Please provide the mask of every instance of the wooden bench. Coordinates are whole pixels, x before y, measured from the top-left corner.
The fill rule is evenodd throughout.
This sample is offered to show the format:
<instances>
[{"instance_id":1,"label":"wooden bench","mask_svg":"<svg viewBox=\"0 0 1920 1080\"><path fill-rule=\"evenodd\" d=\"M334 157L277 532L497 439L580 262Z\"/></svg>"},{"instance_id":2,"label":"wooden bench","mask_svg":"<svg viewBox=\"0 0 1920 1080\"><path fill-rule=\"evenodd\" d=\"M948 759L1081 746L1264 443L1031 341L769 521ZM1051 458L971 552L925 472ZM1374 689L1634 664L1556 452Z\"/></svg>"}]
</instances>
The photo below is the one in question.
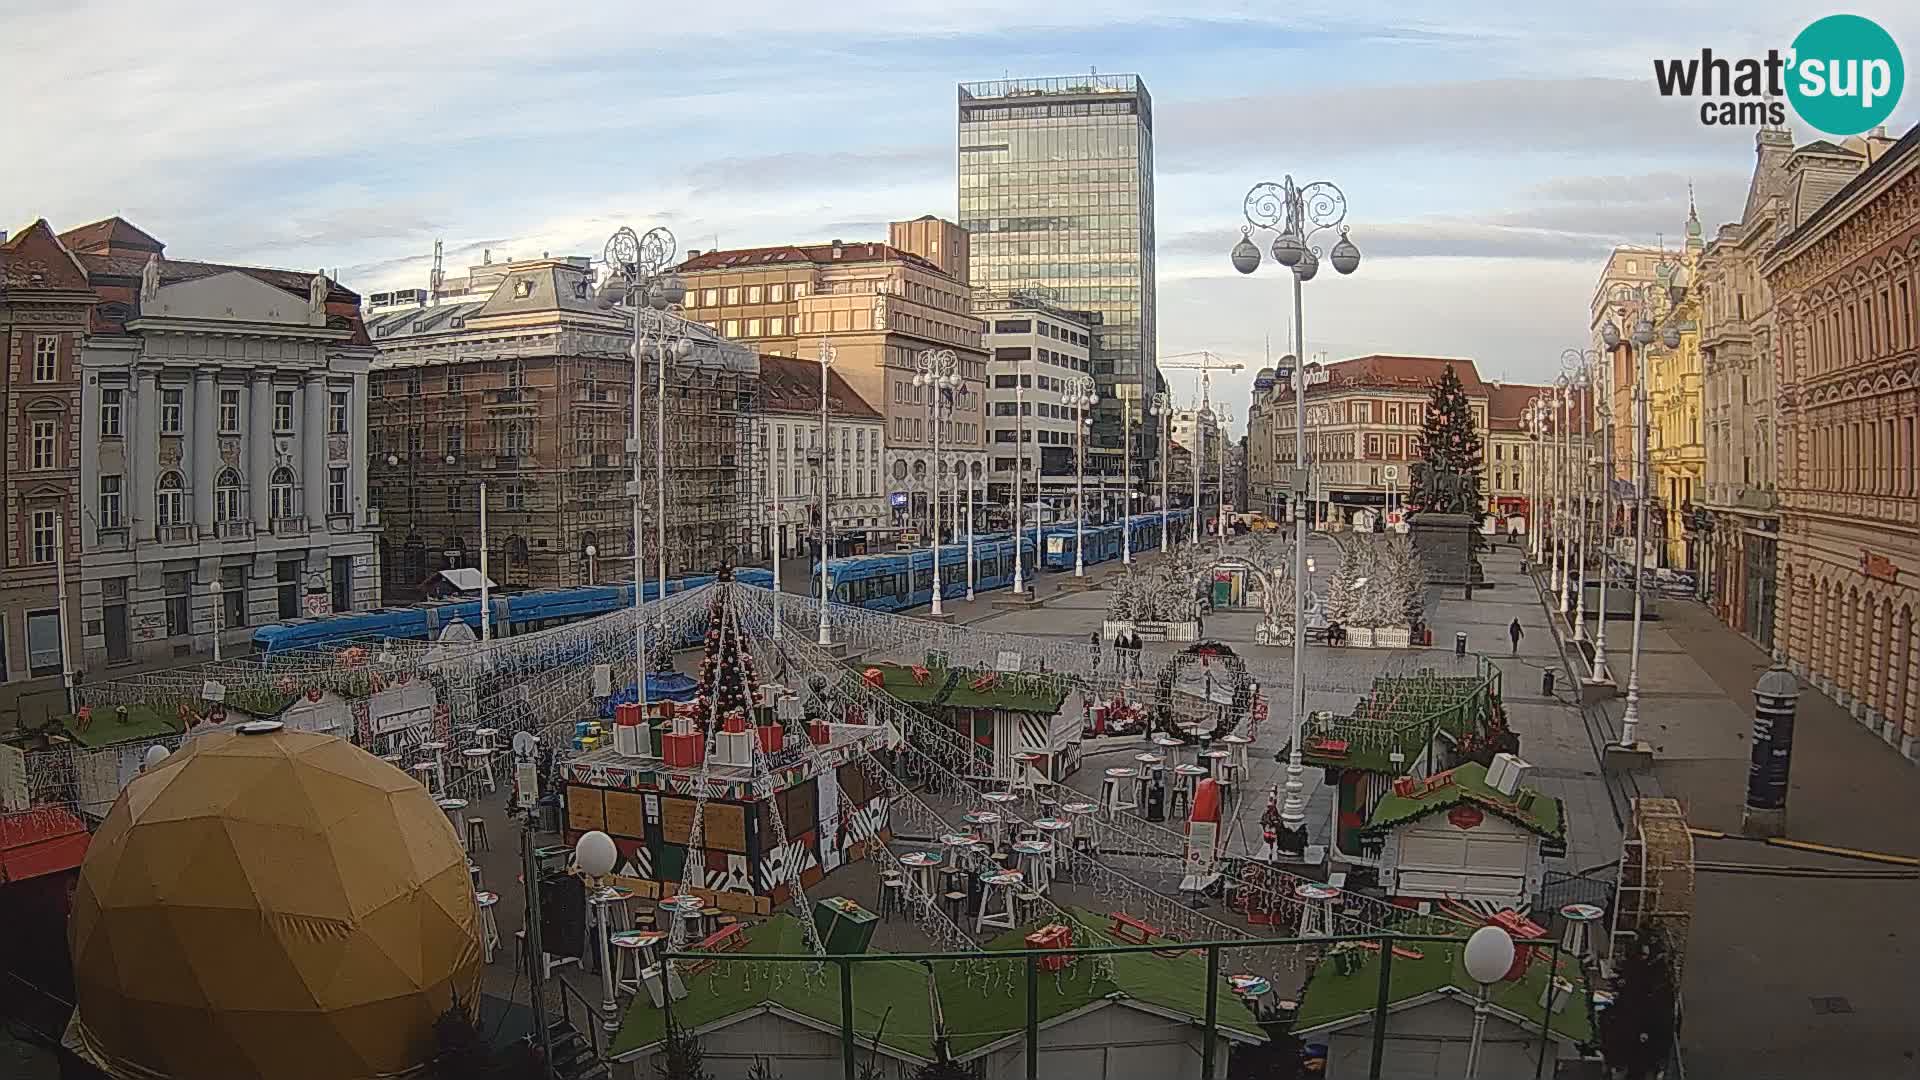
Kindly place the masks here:
<instances>
[{"instance_id":1,"label":"wooden bench","mask_svg":"<svg viewBox=\"0 0 1920 1080\"><path fill-rule=\"evenodd\" d=\"M709 934L698 943L694 951L718 954L740 952L746 949L748 941L744 925L736 922ZM696 975L712 969L719 961L714 958L702 958L691 963L686 974Z\"/></svg>"},{"instance_id":2,"label":"wooden bench","mask_svg":"<svg viewBox=\"0 0 1920 1080\"><path fill-rule=\"evenodd\" d=\"M1135 918L1122 912L1116 912L1111 915L1110 935L1120 940L1131 944L1142 945L1151 944L1152 938L1163 935L1160 929Z\"/></svg>"}]
</instances>

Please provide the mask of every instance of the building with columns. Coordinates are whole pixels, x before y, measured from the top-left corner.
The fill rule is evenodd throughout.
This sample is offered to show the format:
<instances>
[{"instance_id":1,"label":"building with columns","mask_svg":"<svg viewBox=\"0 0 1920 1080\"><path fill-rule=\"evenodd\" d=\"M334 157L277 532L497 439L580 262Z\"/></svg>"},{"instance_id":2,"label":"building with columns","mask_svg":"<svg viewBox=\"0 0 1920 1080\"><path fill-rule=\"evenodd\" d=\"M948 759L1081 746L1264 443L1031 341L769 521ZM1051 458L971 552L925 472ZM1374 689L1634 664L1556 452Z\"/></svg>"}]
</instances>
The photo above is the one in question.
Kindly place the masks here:
<instances>
[{"instance_id":1,"label":"building with columns","mask_svg":"<svg viewBox=\"0 0 1920 1080\"><path fill-rule=\"evenodd\" d=\"M297 616L368 607L376 601L375 511L367 499L366 424L371 349L354 294L320 274L168 259L162 243L118 217L60 235L85 269L98 299L81 361L80 484L87 510L82 514L82 650L89 668L170 660L210 650L216 628L226 643L244 648L251 627Z\"/></svg>"},{"instance_id":2,"label":"building with columns","mask_svg":"<svg viewBox=\"0 0 1920 1080\"><path fill-rule=\"evenodd\" d=\"M1918 125L1889 149L1868 148L1872 162L1797 225L1773 225L1781 237L1760 264L1774 307L1779 421L1780 560L1777 591L1787 611L1775 621L1774 648L1801 674L1910 759L1920 759L1920 678L1914 620L1920 612L1920 469L1916 462L1916 427L1920 417L1920 130Z\"/></svg>"},{"instance_id":3,"label":"building with columns","mask_svg":"<svg viewBox=\"0 0 1920 1080\"><path fill-rule=\"evenodd\" d=\"M0 477L4 483L5 544L0 544L0 736L23 724L34 727L68 710L62 674L78 663L75 602L81 590L79 443L75 418L81 408L81 356L94 297L83 268L42 219L10 237L0 234L0 356L4 356L6 453L0 455Z\"/></svg>"},{"instance_id":4,"label":"building with columns","mask_svg":"<svg viewBox=\"0 0 1920 1080\"><path fill-rule=\"evenodd\" d=\"M1780 531L1777 445L1780 430L1776 394L1776 304L1760 265L1783 235L1800 225L1838 189L1865 167L1870 146L1861 139L1844 146L1821 140L1796 148L1790 130L1764 126L1755 135L1756 160L1741 218L1722 225L1700 256L1696 286L1699 295L1704 441L1704 485L1695 493L1695 527L1704 531L1702 572L1710 604L1723 623L1771 649L1780 602L1775 591Z\"/></svg>"}]
</instances>

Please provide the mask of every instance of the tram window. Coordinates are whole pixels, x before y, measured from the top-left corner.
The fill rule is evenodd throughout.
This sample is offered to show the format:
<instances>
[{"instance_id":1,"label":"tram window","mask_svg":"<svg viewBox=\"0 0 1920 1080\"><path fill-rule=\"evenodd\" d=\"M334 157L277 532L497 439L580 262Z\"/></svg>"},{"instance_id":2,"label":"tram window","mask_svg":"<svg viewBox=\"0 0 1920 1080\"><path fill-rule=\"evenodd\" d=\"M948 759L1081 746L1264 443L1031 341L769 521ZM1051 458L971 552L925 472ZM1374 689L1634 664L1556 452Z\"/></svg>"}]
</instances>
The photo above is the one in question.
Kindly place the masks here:
<instances>
[{"instance_id":1,"label":"tram window","mask_svg":"<svg viewBox=\"0 0 1920 1080\"><path fill-rule=\"evenodd\" d=\"M915 570L913 574L914 592L925 590L930 591L932 587L932 574L930 569L926 570Z\"/></svg>"},{"instance_id":2,"label":"tram window","mask_svg":"<svg viewBox=\"0 0 1920 1080\"><path fill-rule=\"evenodd\" d=\"M850 583L843 583L838 586L838 597L841 602L847 602L850 598Z\"/></svg>"}]
</instances>

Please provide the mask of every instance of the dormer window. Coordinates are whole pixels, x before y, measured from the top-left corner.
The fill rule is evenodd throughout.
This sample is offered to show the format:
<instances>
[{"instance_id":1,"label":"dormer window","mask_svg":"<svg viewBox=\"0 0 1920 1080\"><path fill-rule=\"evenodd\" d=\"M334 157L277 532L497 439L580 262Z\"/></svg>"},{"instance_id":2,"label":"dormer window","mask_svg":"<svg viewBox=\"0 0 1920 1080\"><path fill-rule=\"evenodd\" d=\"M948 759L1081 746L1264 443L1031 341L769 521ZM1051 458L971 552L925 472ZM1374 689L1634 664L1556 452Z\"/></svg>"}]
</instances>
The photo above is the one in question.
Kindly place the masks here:
<instances>
[{"instance_id":1,"label":"dormer window","mask_svg":"<svg viewBox=\"0 0 1920 1080\"><path fill-rule=\"evenodd\" d=\"M534 290L534 282L530 279L520 279L514 283L514 295L515 299L529 298Z\"/></svg>"}]
</instances>

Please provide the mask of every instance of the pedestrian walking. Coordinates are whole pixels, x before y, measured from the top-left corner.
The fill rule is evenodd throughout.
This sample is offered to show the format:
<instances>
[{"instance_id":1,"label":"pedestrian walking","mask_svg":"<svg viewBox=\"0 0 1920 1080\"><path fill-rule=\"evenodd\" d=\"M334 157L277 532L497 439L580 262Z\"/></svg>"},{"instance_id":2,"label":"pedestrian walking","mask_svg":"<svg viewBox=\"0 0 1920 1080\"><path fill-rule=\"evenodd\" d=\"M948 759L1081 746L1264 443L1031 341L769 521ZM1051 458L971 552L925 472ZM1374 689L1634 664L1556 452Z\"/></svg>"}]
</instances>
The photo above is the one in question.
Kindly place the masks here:
<instances>
[{"instance_id":1,"label":"pedestrian walking","mask_svg":"<svg viewBox=\"0 0 1920 1080\"><path fill-rule=\"evenodd\" d=\"M1512 649L1513 655L1517 655L1518 646L1523 636L1523 631L1520 623L1517 618L1510 623L1509 632L1512 643Z\"/></svg>"},{"instance_id":2,"label":"pedestrian walking","mask_svg":"<svg viewBox=\"0 0 1920 1080\"><path fill-rule=\"evenodd\" d=\"M1091 668L1091 672L1097 674L1099 669L1102 643L1100 631L1096 631L1090 634Z\"/></svg>"}]
</instances>

